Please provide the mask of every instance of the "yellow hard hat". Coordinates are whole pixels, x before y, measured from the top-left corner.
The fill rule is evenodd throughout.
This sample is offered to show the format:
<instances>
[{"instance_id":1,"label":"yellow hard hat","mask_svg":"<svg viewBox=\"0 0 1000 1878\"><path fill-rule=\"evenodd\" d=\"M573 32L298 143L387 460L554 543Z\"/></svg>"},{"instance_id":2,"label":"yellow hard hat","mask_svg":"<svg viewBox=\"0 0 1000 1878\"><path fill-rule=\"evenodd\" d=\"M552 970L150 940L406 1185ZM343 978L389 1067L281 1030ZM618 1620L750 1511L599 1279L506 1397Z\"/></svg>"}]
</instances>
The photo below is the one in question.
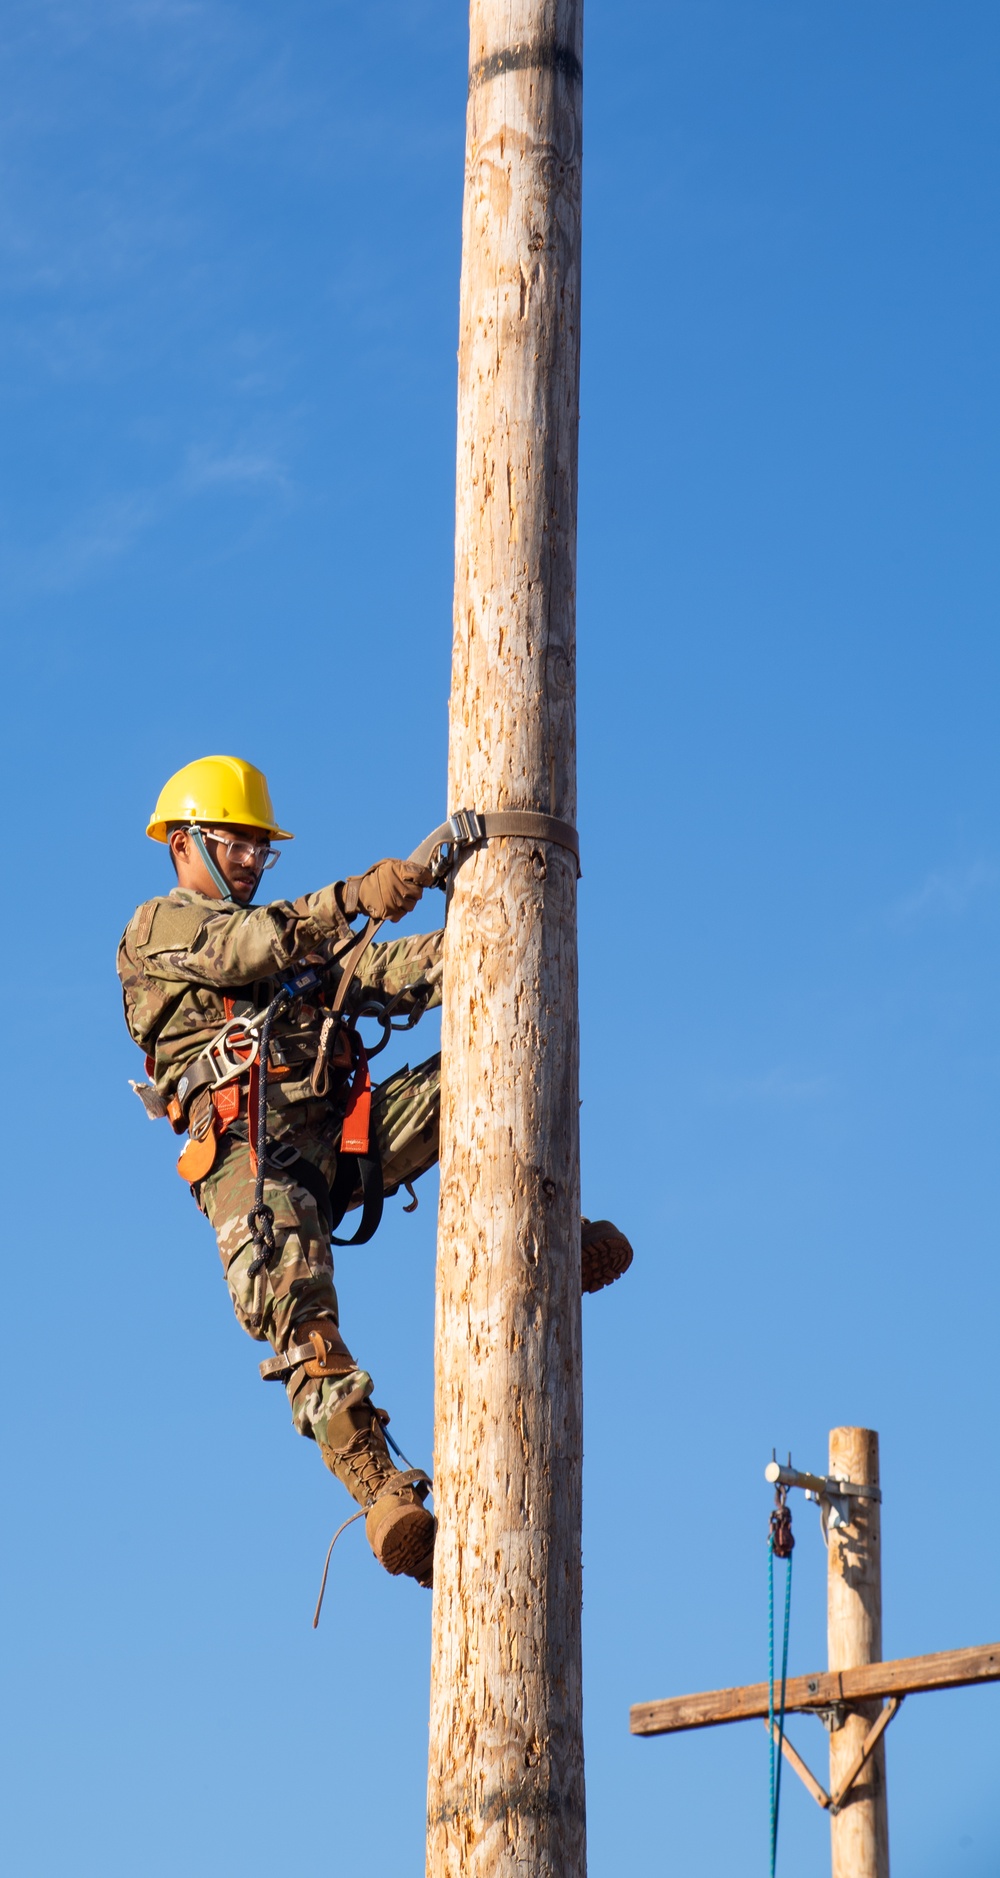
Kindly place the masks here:
<instances>
[{"instance_id":1,"label":"yellow hard hat","mask_svg":"<svg viewBox=\"0 0 1000 1878\"><path fill-rule=\"evenodd\" d=\"M277 826L265 775L250 763L233 756L209 756L190 763L171 776L161 791L146 831L152 839L166 844L170 824L190 822L214 826L228 822L238 825L260 828L275 840L288 840L294 837Z\"/></svg>"}]
</instances>

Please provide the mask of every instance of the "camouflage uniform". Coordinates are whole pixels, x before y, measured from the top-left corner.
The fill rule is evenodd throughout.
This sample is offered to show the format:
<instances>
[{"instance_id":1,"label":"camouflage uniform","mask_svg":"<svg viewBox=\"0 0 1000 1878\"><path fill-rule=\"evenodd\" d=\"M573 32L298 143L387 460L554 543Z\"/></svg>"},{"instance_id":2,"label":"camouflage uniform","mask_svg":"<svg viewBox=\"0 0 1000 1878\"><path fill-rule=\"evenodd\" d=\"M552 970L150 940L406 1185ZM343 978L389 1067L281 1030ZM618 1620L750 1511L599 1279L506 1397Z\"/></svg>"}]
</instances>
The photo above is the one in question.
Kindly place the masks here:
<instances>
[{"instance_id":1,"label":"camouflage uniform","mask_svg":"<svg viewBox=\"0 0 1000 1878\"><path fill-rule=\"evenodd\" d=\"M226 1022L224 997L234 998L236 1016L263 1009L274 995L283 973L308 963L322 970L323 989L333 993L341 975L338 960L355 937L341 909L339 884L292 901L244 909L179 888L138 908L122 939L118 959L128 1029L153 1063L151 1073L158 1096L170 1100L185 1069ZM339 1323L328 1222L312 1189L296 1181L296 1162L281 1170L265 1163L265 1201L274 1213L275 1254L254 1278L248 1273L255 1254L246 1220L255 1196L244 1104L240 1124L222 1135L214 1164L191 1191L213 1225L236 1315L252 1338L269 1342L279 1357L298 1342L296 1327L322 1318ZM331 1080L329 1095L317 1099L309 1081L324 1012L316 1002L300 1001L277 1017L270 1056L283 1080L268 1083L268 1138L292 1147L330 1182L336 1169L347 1079ZM388 1194L426 1171L437 1160L440 1068L437 1054L415 1068L397 1071L373 1091L372 1120ZM373 996L403 1016L440 1004L441 932L372 945L364 956L345 1006L349 1014ZM373 1385L359 1367L335 1377L311 1378L302 1363L284 1377L296 1429L326 1445L328 1422L346 1400L365 1398Z\"/></svg>"}]
</instances>

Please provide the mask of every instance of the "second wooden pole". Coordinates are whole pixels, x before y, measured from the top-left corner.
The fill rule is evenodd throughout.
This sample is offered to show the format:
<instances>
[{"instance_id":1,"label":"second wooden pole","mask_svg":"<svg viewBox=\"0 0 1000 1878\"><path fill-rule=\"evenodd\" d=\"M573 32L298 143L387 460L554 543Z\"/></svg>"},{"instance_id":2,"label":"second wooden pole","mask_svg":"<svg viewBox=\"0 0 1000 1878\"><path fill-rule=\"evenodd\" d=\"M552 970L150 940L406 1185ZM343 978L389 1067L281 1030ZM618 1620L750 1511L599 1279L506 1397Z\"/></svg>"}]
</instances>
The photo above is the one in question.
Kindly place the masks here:
<instances>
[{"instance_id":1,"label":"second wooden pole","mask_svg":"<svg viewBox=\"0 0 1000 1878\"><path fill-rule=\"evenodd\" d=\"M882 1661L881 1521L879 1500L852 1496L847 1503L851 1524L829 1528L828 1569L828 1658L831 1671ZM831 1818L832 1878L890 1878L884 1739L880 1741L839 1812ZM865 1428L841 1427L830 1431L829 1471L832 1477L879 1487L879 1435ZM882 1706L878 1701L848 1713L843 1725L830 1733L830 1792L837 1793Z\"/></svg>"}]
</instances>

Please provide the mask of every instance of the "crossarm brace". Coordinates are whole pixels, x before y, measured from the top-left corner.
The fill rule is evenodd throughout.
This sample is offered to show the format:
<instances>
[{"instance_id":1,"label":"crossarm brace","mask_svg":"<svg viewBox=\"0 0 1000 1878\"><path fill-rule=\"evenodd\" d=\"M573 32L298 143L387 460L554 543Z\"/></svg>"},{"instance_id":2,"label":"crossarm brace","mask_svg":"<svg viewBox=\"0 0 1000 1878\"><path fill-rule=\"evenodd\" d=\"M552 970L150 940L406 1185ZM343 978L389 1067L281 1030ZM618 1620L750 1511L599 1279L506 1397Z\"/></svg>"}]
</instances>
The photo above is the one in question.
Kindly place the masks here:
<instances>
[{"instance_id":1,"label":"crossarm brace","mask_svg":"<svg viewBox=\"0 0 1000 1878\"><path fill-rule=\"evenodd\" d=\"M904 1698L900 1696L890 1698L868 1732L856 1758L835 1795L831 1796L815 1777L784 1734L780 1738L781 1749L791 1766L818 1804L833 1815L840 1811L881 1737L901 1706ZM765 1724L777 1745L779 1734L777 1723L769 1723L765 1718Z\"/></svg>"}]
</instances>

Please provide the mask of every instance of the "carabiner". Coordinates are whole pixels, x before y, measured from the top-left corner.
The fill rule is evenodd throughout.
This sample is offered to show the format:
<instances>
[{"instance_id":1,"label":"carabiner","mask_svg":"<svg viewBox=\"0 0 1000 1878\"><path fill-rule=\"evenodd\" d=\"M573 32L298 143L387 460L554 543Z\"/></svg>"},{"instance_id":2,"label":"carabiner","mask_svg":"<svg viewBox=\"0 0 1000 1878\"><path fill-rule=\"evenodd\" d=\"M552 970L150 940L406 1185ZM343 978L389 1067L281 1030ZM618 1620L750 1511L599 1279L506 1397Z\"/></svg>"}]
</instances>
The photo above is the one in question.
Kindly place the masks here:
<instances>
[{"instance_id":1,"label":"carabiner","mask_svg":"<svg viewBox=\"0 0 1000 1878\"><path fill-rule=\"evenodd\" d=\"M373 1046L365 1045L365 1051L369 1060L381 1053L387 1045L394 1027L386 1009L379 1001L369 1000L358 1008L353 1014L352 1022L356 1024L361 1017L373 1017L380 1023L383 1034L381 1040Z\"/></svg>"}]
</instances>

